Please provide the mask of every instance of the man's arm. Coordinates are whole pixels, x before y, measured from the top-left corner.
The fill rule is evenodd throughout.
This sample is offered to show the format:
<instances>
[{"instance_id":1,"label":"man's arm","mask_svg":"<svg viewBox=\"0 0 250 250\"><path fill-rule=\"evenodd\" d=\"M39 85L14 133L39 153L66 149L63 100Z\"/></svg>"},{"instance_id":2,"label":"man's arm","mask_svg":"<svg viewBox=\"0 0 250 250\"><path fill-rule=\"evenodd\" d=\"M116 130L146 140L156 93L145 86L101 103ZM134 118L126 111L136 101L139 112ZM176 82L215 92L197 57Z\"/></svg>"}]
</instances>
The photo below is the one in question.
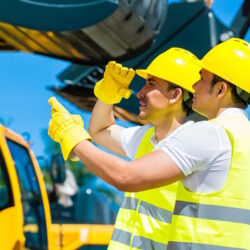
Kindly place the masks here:
<instances>
[{"instance_id":1,"label":"man's arm","mask_svg":"<svg viewBox=\"0 0 250 250\"><path fill-rule=\"evenodd\" d=\"M98 100L93 109L89 125L89 133L94 141L98 144L120 155L125 156L126 156L126 154L123 149L121 143L121 135L122 131L124 128L115 124L115 119L113 113L113 105L111 104L106 104L99 100Z\"/></svg>"},{"instance_id":2,"label":"man's arm","mask_svg":"<svg viewBox=\"0 0 250 250\"><path fill-rule=\"evenodd\" d=\"M118 189L122 191L126 191L135 192L155 188L169 184L181 179L185 176L178 167L165 152L161 150L157 150L138 159L130 162L128 162L118 157L114 156L102 151L93 145L88 141L84 140L74 147L74 152L89 169L98 176Z\"/></svg>"},{"instance_id":3,"label":"man's arm","mask_svg":"<svg viewBox=\"0 0 250 250\"><path fill-rule=\"evenodd\" d=\"M99 99L96 104L92 113L91 119L89 127L89 132L95 142L120 155L126 156L121 144L121 135L123 128L116 125L113 113L113 104L119 103L123 98L127 99L130 97L131 93L129 86L135 74L134 70L131 68L129 69L113 61L108 63L105 70L103 79L96 83L94 90L94 95Z\"/></svg>"}]
</instances>

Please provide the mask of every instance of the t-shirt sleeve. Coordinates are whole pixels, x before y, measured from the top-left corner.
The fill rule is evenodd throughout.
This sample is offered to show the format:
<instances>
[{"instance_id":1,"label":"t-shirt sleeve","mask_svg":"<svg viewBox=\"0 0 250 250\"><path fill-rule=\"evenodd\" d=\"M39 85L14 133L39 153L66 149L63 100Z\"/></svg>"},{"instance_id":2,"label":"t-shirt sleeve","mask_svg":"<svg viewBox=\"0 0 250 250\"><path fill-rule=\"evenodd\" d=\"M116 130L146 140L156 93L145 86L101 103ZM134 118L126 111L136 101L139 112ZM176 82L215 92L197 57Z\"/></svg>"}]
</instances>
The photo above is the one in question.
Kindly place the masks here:
<instances>
[{"instance_id":1,"label":"t-shirt sleeve","mask_svg":"<svg viewBox=\"0 0 250 250\"><path fill-rule=\"evenodd\" d=\"M169 157L173 160L183 173L186 177L187 176L196 171L200 171L205 169L209 166L211 166L211 163L220 157L223 153L227 153L231 149L231 145L228 137L225 130L218 124L206 121L194 123L181 129L175 132L161 143L154 149L160 149L167 153Z\"/></svg>"},{"instance_id":2,"label":"t-shirt sleeve","mask_svg":"<svg viewBox=\"0 0 250 250\"><path fill-rule=\"evenodd\" d=\"M147 125L143 126L138 126L126 128L123 131L121 135L121 143L124 150L126 154L130 159L134 159L135 156L138 148L142 139L146 132L151 126L150 125Z\"/></svg>"}]
</instances>

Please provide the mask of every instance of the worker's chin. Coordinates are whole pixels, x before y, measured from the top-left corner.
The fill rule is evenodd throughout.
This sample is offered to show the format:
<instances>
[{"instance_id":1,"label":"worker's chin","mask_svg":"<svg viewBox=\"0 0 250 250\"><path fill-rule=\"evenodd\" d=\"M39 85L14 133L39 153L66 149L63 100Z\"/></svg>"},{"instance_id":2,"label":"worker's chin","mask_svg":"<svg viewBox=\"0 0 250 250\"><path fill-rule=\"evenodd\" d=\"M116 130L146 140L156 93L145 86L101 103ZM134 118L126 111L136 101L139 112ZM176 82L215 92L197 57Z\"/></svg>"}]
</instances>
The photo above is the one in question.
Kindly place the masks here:
<instances>
[{"instance_id":1,"label":"worker's chin","mask_svg":"<svg viewBox=\"0 0 250 250\"><path fill-rule=\"evenodd\" d=\"M201 115L205 117L206 117L206 115L204 111L203 113L203 109L197 105L193 104L192 106L192 110Z\"/></svg>"},{"instance_id":2,"label":"worker's chin","mask_svg":"<svg viewBox=\"0 0 250 250\"><path fill-rule=\"evenodd\" d=\"M147 120L147 116L146 112L142 111L139 113L139 118L143 120Z\"/></svg>"}]
</instances>

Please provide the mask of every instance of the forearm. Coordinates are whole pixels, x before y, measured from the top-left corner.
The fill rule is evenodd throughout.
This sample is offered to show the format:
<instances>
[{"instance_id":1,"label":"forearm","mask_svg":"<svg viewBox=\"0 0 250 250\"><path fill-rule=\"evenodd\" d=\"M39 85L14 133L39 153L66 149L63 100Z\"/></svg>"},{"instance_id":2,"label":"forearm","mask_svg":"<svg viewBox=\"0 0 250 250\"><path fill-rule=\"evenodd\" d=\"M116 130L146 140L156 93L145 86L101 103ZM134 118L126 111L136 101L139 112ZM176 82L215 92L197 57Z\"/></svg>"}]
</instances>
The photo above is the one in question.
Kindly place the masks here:
<instances>
[{"instance_id":1,"label":"forearm","mask_svg":"<svg viewBox=\"0 0 250 250\"><path fill-rule=\"evenodd\" d=\"M106 129L112 125L115 124L115 119L113 113L113 105L103 103L102 101L98 100L96 103L92 112L90 121L89 126L89 132L93 139L95 140L95 136L100 132Z\"/></svg>"},{"instance_id":2,"label":"forearm","mask_svg":"<svg viewBox=\"0 0 250 250\"><path fill-rule=\"evenodd\" d=\"M96 147L88 141L84 140L74 148L74 152L86 166L91 171L105 181L122 191L137 192L159 187L170 184L184 177L183 173L181 171L169 157L163 151L159 150L146 155L136 160L129 162L108 153L104 152Z\"/></svg>"},{"instance_id":3,"label":"forearm","mask_svg":"<svg viewBox=\"0 0 250 250\"><path fill-rule=\"evenodd\" d=\"M122 182L126 173L126 167L128 164L128 162L116 156L107 153L99 149L92 144L88 141L83 141L74 148L74 152L86 166L90 170L96 175L105 181L114 186L120 190L122 185Z\"/></svg>"}]
</instances>

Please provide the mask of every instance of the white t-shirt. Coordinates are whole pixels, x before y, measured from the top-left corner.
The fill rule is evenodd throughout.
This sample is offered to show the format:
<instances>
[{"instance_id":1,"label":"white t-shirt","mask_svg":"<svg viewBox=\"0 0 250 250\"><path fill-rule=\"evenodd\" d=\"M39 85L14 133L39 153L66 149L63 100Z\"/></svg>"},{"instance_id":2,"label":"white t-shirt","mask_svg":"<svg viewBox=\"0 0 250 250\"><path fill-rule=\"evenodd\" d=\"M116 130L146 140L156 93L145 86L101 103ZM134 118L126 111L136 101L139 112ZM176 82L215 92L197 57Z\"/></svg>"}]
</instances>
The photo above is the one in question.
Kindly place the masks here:
<instances>
[{"instance_id":1,"label":"white t-shirt","mask_svg":"<svg viewBox=\"0 0 250 250\"><path fill-rule=\"evenodd\" d=\"M182 180L183 185L190 191L202 193L209 193L218 191L222 189L225 183L228 174L231 161L231 153L232 151L231 144L225 130L217 123L207 121L195 122L190 121L181 126L177 129L169 136L158 143L154 140L154 134L151 139L155 150L159 149L164 151L173 160L183 173L186 176ZM140 143L145 133L152 126L148 125L143 126L138 126L125 129L122 133L121 140L122 146L129 158L134 159L136 153ZM236 108L230 108L221 113L220 116L231 113L247 117L246 111Z\"/></svg>"}]
</instances>

